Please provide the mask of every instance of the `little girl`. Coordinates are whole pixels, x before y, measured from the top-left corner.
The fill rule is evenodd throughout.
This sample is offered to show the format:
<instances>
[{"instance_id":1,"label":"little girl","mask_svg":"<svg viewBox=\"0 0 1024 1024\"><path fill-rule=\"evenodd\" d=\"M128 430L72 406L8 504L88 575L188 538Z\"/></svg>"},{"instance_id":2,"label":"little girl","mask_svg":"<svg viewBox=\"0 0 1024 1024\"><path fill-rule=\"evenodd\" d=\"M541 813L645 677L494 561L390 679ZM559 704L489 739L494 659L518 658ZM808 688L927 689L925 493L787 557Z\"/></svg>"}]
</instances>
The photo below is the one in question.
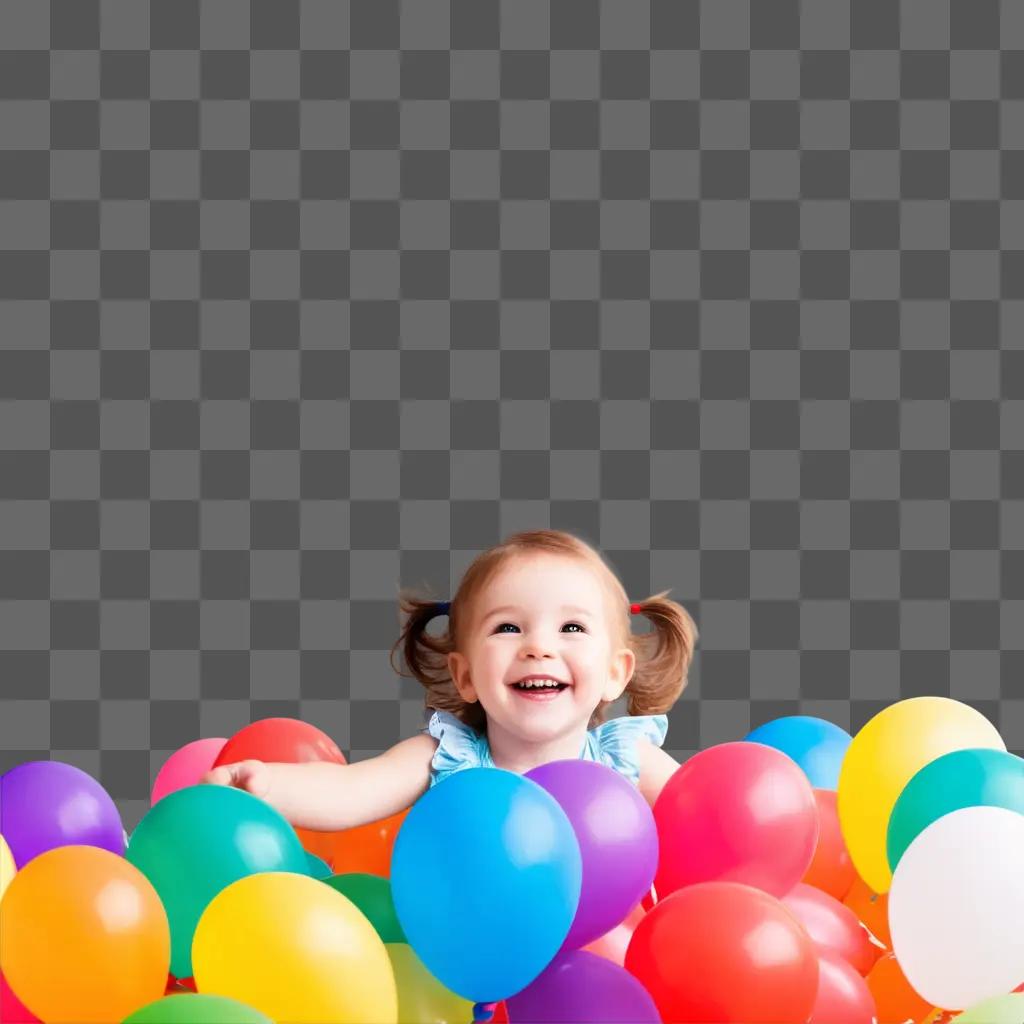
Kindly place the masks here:
<instances>
[{"instance_id":1,"label":"little girl","mask_svg":"<svg viewBox=\"0 0 1024 1024\"><path fill-rule=\"evenodd\" d=\"M323 831L339 831L388 817L412 805L429 788L464 768L486 766L522 773L552 760L579 758L604 763L633 781L650 805L679 764L660 748L667 730L666 713L683 691L698 632L688 612L662 593L631 606L618 578L595 549L571 534L551 529L516 533L472 561L451 603L400 595L400 608L408 616L390 657L400 675L413 675L426 689L425 705L434 710L426 729L375 757L347 765L319 762L293 764L246 761L217 767L203 781L239 787L267 801L296 826ZM604 721L605 708L626 691L629 716ZM630 613L644 613L655 626L651 634L632 634ZM448 632L434 637L424 627L437 614L448 614ZM411 673L401 672L392 660L400 645Z\"/></svg>"}]
</instances>

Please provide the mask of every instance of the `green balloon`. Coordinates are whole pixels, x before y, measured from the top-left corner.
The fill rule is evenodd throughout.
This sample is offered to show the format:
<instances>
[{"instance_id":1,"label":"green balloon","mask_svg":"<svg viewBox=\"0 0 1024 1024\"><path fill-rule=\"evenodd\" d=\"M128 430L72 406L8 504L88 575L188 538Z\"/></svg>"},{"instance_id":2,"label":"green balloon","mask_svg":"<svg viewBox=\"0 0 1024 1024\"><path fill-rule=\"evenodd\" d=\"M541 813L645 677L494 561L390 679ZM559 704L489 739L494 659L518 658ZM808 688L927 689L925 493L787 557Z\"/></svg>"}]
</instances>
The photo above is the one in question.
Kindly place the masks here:
<instances>
[{"instance_id":1,"label":"green balloon","mask_svg":"<svg viewBox=\"0 0 1024 1024\"><path fill-rule=\"evenodd\" d=\"M369 920L384 943L408 943L395 911L389 880L376 875L364 873L347 873L324 879L325 883L348 898Z\"/></svg>"},{"instance_id":2,"label":"green balloon","mask_svg":"<svg viewBox=\"0 0 1024 1024\"><path fill-rule=\"evenodd\" d=\"M275 1024L272 1020L264 1014L230 998L215 995L182 993L164 997L134 1012L124 1020L122 1024Z\"/></svg>"},{"instance_id":3,"label":"green balloon","mask_svg":"<svg viewBox=\"0 0 1024 1024\"><path fill-rule=\"evenodd\" d=\"M202 784L181 789L166 796L148 811L134 832L126 857L152 882L167 912L171 938L171 973L177 977L193 976L191 949L195 929L205 908L217 894L236 880L260 872L283 871L309 875L309 864L299 838L284 817L267 803L237 788Z\"/></svg>"},{"instance_id":4,"label":"green balloon","mask_svg":"<svg viewBox=\"0 0 1024 1024\"><path fill-rule=\"evenodd\" d=\"M890 868L894 870L911 842L927 827L944 815L963 808L975 806L993 806L1024 813L1024 759L1005 751L994 749L964 749L942 755L920 769L908 782L897 799L890 817L887 834L887 855Z\"/></svg>"},{"instance_id":5,"label":"green balloon","mask_svg":"<svg viewBox=\"0 0 1024 1024\"><path fill-rule=\"evenodd\" d=\"M332 871L328 864L320 857L307 851L306 854L308 865L308 871L311 877L321 880L325 880L332 876Z\"/></svg>"},{"instance_id":6,"label":"green balloon","mask_svg":"<svg viewBox=\"0 0 1024 1024\"><path fill-rule=\"evenodd\" d=\"M1019 1024L1024 1018L1024 994L1012 993L989 998L972 1006L954 1018L956 1024Z\"/></svg>"}]
</instances>

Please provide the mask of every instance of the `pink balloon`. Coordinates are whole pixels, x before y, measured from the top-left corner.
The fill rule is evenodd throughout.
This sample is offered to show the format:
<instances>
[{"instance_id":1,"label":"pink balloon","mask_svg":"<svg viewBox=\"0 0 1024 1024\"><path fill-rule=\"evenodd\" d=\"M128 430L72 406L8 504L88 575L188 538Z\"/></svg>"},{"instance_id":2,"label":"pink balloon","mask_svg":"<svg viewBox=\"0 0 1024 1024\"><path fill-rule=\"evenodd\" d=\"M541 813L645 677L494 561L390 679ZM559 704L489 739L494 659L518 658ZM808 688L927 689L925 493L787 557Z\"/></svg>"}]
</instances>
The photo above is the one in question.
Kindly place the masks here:
<instances>
[{"instance_id":1,"label":"pink balloon","mask_svg":"<svg viewBox=\"0 0 1024 1024\"><path fill-rule=\"evenodd\" d=\"M646 912L642 904L638 904L626 917L625 919L602 936L582 948L586 951L601 956L623 967L626 952L636 927Z\"/></svg>"},{"instance_id":2,"label":"pink balloon","mask_svg":"<svg viewBox=\"0 0 1024 1024\"><path fill-rule=\"evenodd\" d=\"M801 768L783 752L759 743L743 741L719 744L701 751L685 762L666 783L653 808L659 838L660 860L654 884L660 901L684 886L706 881L731 881L749 885L781 898L800 881L812 860L819 836L818 809L812 786Z\"/></svg>"},{"instance_id":3,"label":"pink balloon","mask_svg":"<svg viewBox=\"0 0 1024 1024\"><path fill-rule=\"evenodd\" d=\"M38 1018L29 1011L20 1001L6 981L2 973L0 973L0 1021L4 1024L41 1024Z\"/></svg>"},{"instance_id":4,"label":"pink balloon","mask_svg":"<svg viewBox=\"0 0 1024 1024\"><path fill-rule=\"evenodd\" d=\"M216 737L195 740L187 744L171 755L160 769L153 786L151 797L151 805L155 805L158 801L172 792L199 783L203 775L213 767L214 762L227 742L227 738Z\"/></svg>"},{"instance_id":5,"label":"pink balloon","mask_svg":"<svg viewBox=\"0 0 1024 1024\"><path fill-rule=\"evenodd\" d=\"M782 898L782 902L804 926L819 949L834 952L843 957L862 976L867 975L883 950L871 941L867 931L853 911L830 895L804 883L800 883Z\"/></svg>"},{"instance_id":6,"label":"pink balloon","mask_svg":"<svg viewBox=\"0 0 1024 1024\"><path fill-rule=\"evenodd\" d=\"M866 982L843 957L836 953L828 951L819 951L819 986L814 1008L808 1024L876 1024L877 1012L875 1000Z\"/></svg>"}]
</instances>

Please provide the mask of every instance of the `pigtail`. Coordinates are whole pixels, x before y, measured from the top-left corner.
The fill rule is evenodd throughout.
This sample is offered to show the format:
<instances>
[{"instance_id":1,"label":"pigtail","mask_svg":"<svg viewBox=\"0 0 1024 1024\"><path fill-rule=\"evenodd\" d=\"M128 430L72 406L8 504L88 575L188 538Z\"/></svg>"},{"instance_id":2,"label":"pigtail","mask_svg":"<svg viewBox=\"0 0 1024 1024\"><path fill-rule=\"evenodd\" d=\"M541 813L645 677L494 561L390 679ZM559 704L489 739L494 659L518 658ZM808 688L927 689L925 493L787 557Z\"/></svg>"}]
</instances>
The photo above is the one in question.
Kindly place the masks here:
<instances>
[{"instance_id":1,"label":"pigtail","mask_svg":"<svg viewBox=\"0 0 1024 1024\"><path fill-rule=\"evenodd\" d=\"M389 653L389 664L400 677L414 678L426 689L425 705L428 710L444 710L456 715L463 722L481 731L486 730L486 718L480 703L469 704L462 699L451 678L447 664L447 655L454 650L456 602L450 602L448 614L448 627L442 635L434 636L426 632L426 625L440 613L438 600L418 596L408 590L402 590L399 595L399 612L404 618L399 636ZM403 671L394 658L400 650L407 671Z\"/></svg>"},{"instance_id":2,"label":"pigtail","mask_svg":"<svg viewBox=\"0 0 1024 1024\"><path fill-rule=\"evenodd\" d=\"M649 715L666 713L678 699L687 684L689 670L699 633L693 619L681 604L668 598L666 590L639 603L639 612L652 621L653 630L646 634L631 634L630 643L637 656L636 669L626 689L629 715Z\"/></svg>"}]
</instances>

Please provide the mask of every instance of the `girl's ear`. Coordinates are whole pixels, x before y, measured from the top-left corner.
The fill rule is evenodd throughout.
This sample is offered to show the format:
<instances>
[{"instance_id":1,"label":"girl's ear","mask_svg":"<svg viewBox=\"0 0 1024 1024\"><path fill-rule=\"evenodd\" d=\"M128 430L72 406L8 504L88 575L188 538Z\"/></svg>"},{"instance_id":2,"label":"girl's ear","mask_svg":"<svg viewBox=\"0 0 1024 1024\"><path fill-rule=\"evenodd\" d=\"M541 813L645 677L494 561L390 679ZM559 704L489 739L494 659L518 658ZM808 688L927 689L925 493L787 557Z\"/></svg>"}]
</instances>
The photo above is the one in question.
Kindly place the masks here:
<instances>
[{"instance_id":1,"label":"girl's ear","mask_svg":"<svg viewBox=\"0 0 1024 1024\"><path fill-rule=\"evenodd\" d=\"M468 659L461 652L452 652L447 655L447 664L449 673L458 692L462 699L468 703L473 703L478 700L475 689L470 677Z\"/></svg>"},{"instance_id":2,"label":"girl's ear","mask_svg":"<svg viewBox=\"0 0 1024 1024\"><path fill-rule=\"evenodd\" d=\"M608 683L602 699L609 702L618 699L625 690L633 675L636 664L636 656L632 649L627 647L620 649L613 654L609 671Z\"/></svg>"}]
</instances>

